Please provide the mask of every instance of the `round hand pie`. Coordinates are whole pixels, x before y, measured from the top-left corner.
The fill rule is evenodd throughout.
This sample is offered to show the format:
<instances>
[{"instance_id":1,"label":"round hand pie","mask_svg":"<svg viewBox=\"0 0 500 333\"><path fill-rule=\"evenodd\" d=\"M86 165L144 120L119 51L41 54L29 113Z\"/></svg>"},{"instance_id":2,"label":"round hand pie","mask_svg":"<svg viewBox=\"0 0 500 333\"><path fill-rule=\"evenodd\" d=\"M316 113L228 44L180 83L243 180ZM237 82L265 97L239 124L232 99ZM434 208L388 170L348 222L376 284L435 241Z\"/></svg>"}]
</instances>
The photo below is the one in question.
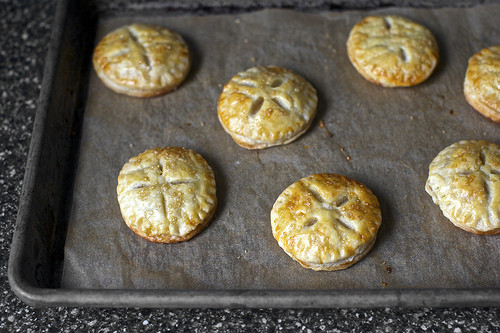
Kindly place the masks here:
<instances>
[{"instance_id":1,"label":"round hand pie","mask_svg":"<svg viewBox=\"0 0 500 333\"><path fill-rule=\"evenodd\" d=\"M150 97L164 94L174 89L184 80L188 73L191 65L191 58L187 45L180 35L160 26L140 24L134 24L122 27L109 33L99 42L94 51L93 58L94 67L98 75L105 85L119 93L139 97Z\"/></svg>"},{"instance_id":2,"label":"round hand pie","mask_svg":"<svg viewBox=\"0 0 500 333\"><path fill-rule=\"evenodd\" d=\"M484 49L472 56L469 60L464 82L464 92L467 102L476 110L483 115L500 124L500 46L493 46L488 48Z\"/></svg>"},{"instance_id":3,"label":"round hand pie","mask_svg":"<svg viewBox=\"0 0 500 333\"><path fill-rule=\"evenodd\" d=\"M287 144L300 136L309 128L316 113L317 97L316 91L312 85L303 78L289 70L278 67L271 66L267 67L253 67L234 76L224 87L218 102L218 117L225 131L229 133L237 144L248 149L260 149L272 146Z\"/></svg>"},{"instance_id":4,"label":"round hand pie","mask_svg":"<svg viewBox=\"0 0 500 333\"><path fill-rule=\"evenodd\" d=\"M354 26L350 33L347 43L347 48L349 59L358 72L366 79L371 82L386 87L397 87L412 86L420 83L428 78L436 67L439 56L438 45L433 35L427 28L404 17L387 15L389 16L368 16Z\"/></svg>"},{"instance_id":5,"label":"round hand pie","mask_svg":"<svg viewBox=\"0 0 500 333\"><path fill-rule=\"evenodd\" d=\"M426 184L425 189L442 211L444 216L448 218L455 226L472 233L479 234L495 234L500 233L500 146L483 140L479 141L468 141L464 140L451 145L440 152L429 165L429 174Z\"/></svg>"},{"instance_id":6,"label":"round hand pie","mask_svg":"<svg viewBox=\"0 0 500 333\"><path fill-rule=\"evenodd\" d=\"M271 211L271 223L273 235L279 245L287 254L306 268L329 271L345 269L362 259L370 250L374 244L382 218L378 201L374 194L364 185L356 181L340 175L330 174L314 174L297 181L284 190L277 199Z\"/></svg>"},{"instance_id":7,"label":"round hand pie","mask_svg":"<svg viewBox=\"0 0 500 333\"><path fill-rule=\"evenodd\" d=\"M212 170L205 160L198 154L192 150L178 147L154 148L130 159L123 167L118 177L117 195L122 215L129 228L138 235L152 242L171 243L185 241L191 238L204 228L210 221L216 209L217 202L215 177Z\"/></svg>"}]
</instances>

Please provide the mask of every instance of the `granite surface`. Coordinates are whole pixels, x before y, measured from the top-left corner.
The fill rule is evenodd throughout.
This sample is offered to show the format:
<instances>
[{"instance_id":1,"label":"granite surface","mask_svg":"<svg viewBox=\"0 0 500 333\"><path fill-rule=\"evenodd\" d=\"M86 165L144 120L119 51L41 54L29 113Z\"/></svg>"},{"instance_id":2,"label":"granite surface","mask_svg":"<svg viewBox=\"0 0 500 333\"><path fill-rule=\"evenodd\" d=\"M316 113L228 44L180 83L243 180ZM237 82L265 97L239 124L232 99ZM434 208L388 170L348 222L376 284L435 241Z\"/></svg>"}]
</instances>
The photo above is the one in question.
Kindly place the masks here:
<instances>
[{"instance_id":1,"label":"granite surface","mask_svg":"<svg viewBox=\"0 0 500 333\"><path fill-rule=\"evenodd\" d=\"M84 308L32 308L21 302L11 291L7 279L7 266L10 246L12 239L28 150L40 91L48 42L56 4L55 0L42 1L34 0L0 0L0 96L0 304L0 332L53 332L96 331L100 332L151 331L206 332L226 331L237 332L249 331L266 332L284 331L303 332L342 332L351 331L402 332L420 331L439 332L465 332L469 331L496 332L500 330L500 308L428 308L406 309L399 308L298 310L276 309L106 309ZM171 5L200 7L204 5L202 1L173 1ZM313 4L327 5L337 8L345 1L312 1ZM357 2L372 6L376 4L391 5L394 1L367 1ZM262 5L265 1L242 1L249 5ZM461 6L472 5L474 1L454 1ZM110 1L116 7L123 6L123 1ZM428 0L419 2L427 6L437 2ZM228 4L230 2L221 0L212 3ZM410 1L402 1L398 3L407 5ZM448 5L453 1L440 2ZM148 3L158 5L158 1ZM297 1L287 1L293 5Z\"/></svg>"}]
</instances>

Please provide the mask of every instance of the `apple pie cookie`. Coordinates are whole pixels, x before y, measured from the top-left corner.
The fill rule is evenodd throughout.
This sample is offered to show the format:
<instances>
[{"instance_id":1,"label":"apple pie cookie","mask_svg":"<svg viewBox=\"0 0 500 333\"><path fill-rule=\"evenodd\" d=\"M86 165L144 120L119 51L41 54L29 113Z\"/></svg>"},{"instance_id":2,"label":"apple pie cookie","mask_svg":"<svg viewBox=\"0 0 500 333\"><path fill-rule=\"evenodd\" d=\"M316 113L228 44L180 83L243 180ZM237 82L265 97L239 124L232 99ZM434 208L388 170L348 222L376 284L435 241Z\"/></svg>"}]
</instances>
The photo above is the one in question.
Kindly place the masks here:
<instances>
[{"instance_id":1,"label":"apple pie cookie","mask_svg":"<svg viewBox=\"0 0 500 333\"><path fill-rule=\"evenodd\" d=\"M289 70L279 67L269 66L267 67L254 67L237 74L225 85L218 101L218 117L225 131L230 134L236 143L248 149L258 149L290 143L304 133L310 126L316 113L317 101L317 94L315 88L302 77Z\"/></svg>"},{"instance_id":2,"label":"apple pie cookie","mask_svg":"<svg viewBox=\"0 0 500 333\"><path fill-rule=\"evenodd\" d=\"M444 216L448 218L455 226L472 233L479 234L495 234L500 233L500 146L483 140L479 141L468 141L464 140L453 144L439 152L429 166L429 174L425 188L427 192L432 198L435 204L439 206Z\"/></svg>"},{"instance_id":3,"label":"apple pie cookie","mask_svg":"<svg viewBox=\"0 0 500 333\"><path fill-rule=\"evenodd\" d=\"M409 19L399 16L387 15L385 16L368 16L354 26L350 33L347 43L348 57L355 68L364 78L371 82L384 87L404 87L417 85L427 79L434 70L438 62L439 56L438 45L433 34L425 27Z\"/></svg>"},{"instance_id":4,"label":"apple pie cookie","mask_svg":"<svg viewBox=\"0 0 500 333\"><path fill-rule=\"evenodd\" d=\"M210 221L216 209L217 203L215 178L212 170L202 156L192 150L179 147L166 147L150 149L130 159L123 167L118 176L117 194L122 216L128 227L138 235L152 242L165 243L174 243L188 240L202 230Z\"/></svg>"},{"instance_id":5,"label":"apple pie cookie","mask_svg":"<svg viewBox=\"0 0 500 333\"><path fill-rule=\"evenodd\" d=\"M380 207L377 198L366 186L361 183L343 176L334 174L314 174L299 180L288 187L278 197L271 211L271 223L273 235L282 249L292 258L306 268L330 271L348 268L363 258L370 250L375 242L378 230L382 220Z\"/></svg>"},{"instance_id":6,"label":"apple pie cookie","mask_svg":"<svg viewBox=\"0 0 500 333\"><path fill-rule=\"evenodd\" d=\"M472 56L469 60L464 82L464 92L467 102L477 111L486 117L500 124L500 46L493 46L484 49Z\"/></svg>"},{"instance_id":7,"label":"apple pie cookie","mask_svg":"<svg viewBox=\"0 0 500 333\"><path fill-rule=\"evenodd\" d=\"M164 94L174 89L187 77L191 64L191 57L186 43L180 35L161 26L141 24L132 24L112 31L99 42L94 51L93 62L96 72L105 85L119 93L137 97L150 97Z\"/></svg>"}]
</instances>

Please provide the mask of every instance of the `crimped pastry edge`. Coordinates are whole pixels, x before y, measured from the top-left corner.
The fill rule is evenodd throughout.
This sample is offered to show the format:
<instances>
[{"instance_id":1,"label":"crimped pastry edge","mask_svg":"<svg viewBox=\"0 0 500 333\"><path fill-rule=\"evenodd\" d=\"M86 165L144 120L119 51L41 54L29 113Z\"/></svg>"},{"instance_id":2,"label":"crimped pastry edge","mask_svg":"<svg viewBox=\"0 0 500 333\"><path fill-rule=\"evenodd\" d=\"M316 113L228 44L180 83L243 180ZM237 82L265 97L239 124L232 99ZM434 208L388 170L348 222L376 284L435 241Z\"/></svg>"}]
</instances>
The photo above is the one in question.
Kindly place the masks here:
<instances>
[{"instance_id":1,"label":"crimped pastry edge","mask_svg":"<svg viewBox=\"0 0 500 333\"><path fill-rule=\"evenodd\" d=\"M352 266L366 257L373 247L376 242L377 234L382 222L382 218L378 199L372 191L364 184L351 178L339 174L323 173L318 174L312 174L302 178L291 184L281 192L273 205L271 212L271 225L273 225L276 218L275 213L275 208L283 194L292 186L306 178L317 176L327 175L339 177L353 182L364 189L371 198L375 200L379 214L379 218L375 233L371 235L371 239L357 248L357 252L350 256L330 262L318 263L307 262L300 259L281 244L280 240L275 233L273 228L272 233L280 248L291 258L305 268L311 269L315 271L333 271L346 269Z\"/></svg>"},{"instance_id":2,"label":"crimped pastry edge","mask_svg":"<svg viewBox=\"0 0 500 333\"><path fill-rule=\"evenodd\" d=\"M171 148L175 148L193 152L196 155L203 160L204 163L212 174L214 183L214 190L213 203L202 222L198 223L195 229L182 236L164 234L152 236L148 235L138 228L129 222L129 217L125 215L119 203L122 218L126 225L131 230L137 235L146 240L156 243L177 243L189 240L201 232L209 225L217 210L218 204L218 198L216 192L216 187L215 176L211 167L201 154L191 149L180 147L167 147L158 147L147 149L143 152L130 158L123 166L119 173L118 178L117 193L120 186L120 181L119 180L122 174L123 168L127 163L141 155L151 151L157 151ZM120 195L118 192L118 198Z\"/></svg>"},{"instance_id":3,"label":"crimped pastry edge","mask_svg":"<svg viewBox=\"0 0 500 333\"><path fill-rule=\"evenodd\" d=\"M439 46L433 33L425 26L406 17L398 15L368 15L356 23L352 28L348 36L347 42L346 42L348 58L353 66L362 77L368 81L378 86L386 88L410 87L418 85L427 80L434 72L440 60ZM354 54L354 48L351 36L352 37L355 32L355 28L362 24L367 19L373 17L389 17L387 16L401 18L412 22L412 23L421 27L429 33L429 36L433 42L435 49L435 61L430 69L423 75L422 75L415 80L392 82L386 79L383 80L378 78L374 75L363 68Z\"/></svg>"},{"instance_id":4,"label":"crimped pastry edge","mask_svg":"<svg viewBox=\"0 0 500 333\"><path fill-rule=\"evenodd\" d=\"M467 102L478 112L487 118L495 122L500 124L500 112L491 108L480 100L475 92L472 84L466 74L464 81L464 95Z\"/></svg>"},{"instance_id":5,"label":"crimped pastry edge","mask_svg":"<svg viewBox=\"0 0 500 333\"><path fill-rule=\"evenodd\" d=\"M162 87L144 88L137 87L120 84L111 79L105 72L99 63L99 59L102 55L98 56L96 52L102 41L102 39L96 44L92 57L92 61L94 69L96 73L106 87L117 93L134 97L145 98L160 96L168 93L178 88L186 79L190 71L192 64L192 54L184 38L178 33L163 26L152 24L131 23L120 27L108 33L105 37L125 28L137 25L147 26L151 28L157 27L157 28L166 30L176 35L180 39L187 49L187 61L185 70L181 73L182 75L174 82L166 85Z\"/></svg>"},{"instance_id":6,"label":"crimped pastry edge","mask_svg":"<svg viewBox=\"0 0 500 333\"><path fill-rule=\"evenodd\" d=\"M446 210L443 210L441 207L440 200L438 196L432 188L431 183L431 178L430 176L431 172L430 168L436 158L442 153L446 150L451 148L456 145L463 144L467 142L477 143L484 142L491 143L484 140L462 140L449 145L444 148L436 155L432 161L429 166L429 175L426 181L425 186L425 190L431 197L433 201L439 208L444 217L445 217L455 226L465 231L478 235L495 235L500 233L500 227L488 230L481 230L470 227L456 218Z\"/></svg>"},{"instance_id":7,"label":"crimped pastry edge","mask_svg":"<svg viewBox=\"0 0 500 333\"><path fill-rule=\"evenodd\" d=\"M311 126L316 116L318 100L316 88L304 77L289 69L279 66L269 65L267 66L256 66L248 68L233 75L229 81L225 84L217 102L217 111L218 119L225 132L229 134L235 143L244 148L251 150L263 149L275 146L284 145L288 144L296 140L306 132ZM225 91L234 78L243 73L256 68L271 69L294 75L302 80L312 89L312 93L314 93L315 99L315 103L308 121L304 123L301 127L290 136L285 135L278 140L258 140L233 132L223 120L221 116L221 107L223 99L226 95Z\"/></svg>"}]
</instances>

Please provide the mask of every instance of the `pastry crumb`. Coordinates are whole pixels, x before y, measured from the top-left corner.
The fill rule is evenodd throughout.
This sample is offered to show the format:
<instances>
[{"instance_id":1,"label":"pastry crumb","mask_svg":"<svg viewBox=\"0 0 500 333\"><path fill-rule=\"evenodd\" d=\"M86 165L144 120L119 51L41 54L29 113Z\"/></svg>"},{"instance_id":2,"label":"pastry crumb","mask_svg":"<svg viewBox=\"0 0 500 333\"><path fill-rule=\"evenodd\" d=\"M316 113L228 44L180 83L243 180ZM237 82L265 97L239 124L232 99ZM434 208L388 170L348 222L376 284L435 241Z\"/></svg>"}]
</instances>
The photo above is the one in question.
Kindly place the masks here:
<instances>
[{"instance_id":1,"label":"pastry crumb","mask_svg":"<svg viewBox=\"0 0 500 333\"><path fill-rule=\"evenodd\" d=\"M351 159L352 158L348 155L343 147L339 146L340 150L344 155L347 161L350 161Z\"/></svg>"},{"instance_id":2,"label":"pastry crumb","mask_svg":"<svg viewBox=\"0 0 500 333\"><path fill-rule=\"evenodd\" d=\"M319 127L325 130L325 131L329 137L333 137L333 135L327 128L323 120L320 120L319 123Z\"/></svg>"}]
</instances>

